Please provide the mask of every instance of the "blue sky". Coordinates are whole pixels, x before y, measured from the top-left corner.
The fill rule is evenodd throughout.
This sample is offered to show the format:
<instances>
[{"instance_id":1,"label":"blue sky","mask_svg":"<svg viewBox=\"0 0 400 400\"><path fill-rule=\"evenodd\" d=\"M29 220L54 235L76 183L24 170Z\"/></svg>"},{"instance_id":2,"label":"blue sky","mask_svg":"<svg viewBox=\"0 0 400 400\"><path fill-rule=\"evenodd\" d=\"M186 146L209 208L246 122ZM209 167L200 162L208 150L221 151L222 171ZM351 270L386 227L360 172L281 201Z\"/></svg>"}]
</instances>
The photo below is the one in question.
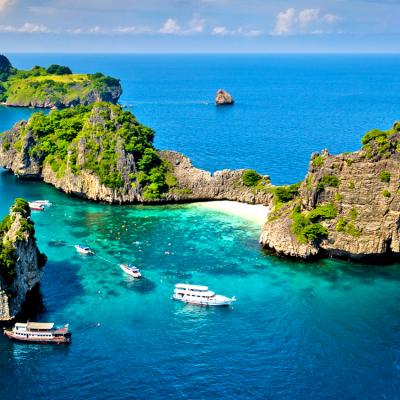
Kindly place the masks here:
<instances>
[{"instance_id":1,"label":"blue sky","mask_svg":"<svg viewBox=\"0 0 400 400\"><path fill-rule=\"evenodd\" d=\"M194 0L0 0L0 52L192 52L400 52L400 0Z\"/></svg>"}]
</instances>

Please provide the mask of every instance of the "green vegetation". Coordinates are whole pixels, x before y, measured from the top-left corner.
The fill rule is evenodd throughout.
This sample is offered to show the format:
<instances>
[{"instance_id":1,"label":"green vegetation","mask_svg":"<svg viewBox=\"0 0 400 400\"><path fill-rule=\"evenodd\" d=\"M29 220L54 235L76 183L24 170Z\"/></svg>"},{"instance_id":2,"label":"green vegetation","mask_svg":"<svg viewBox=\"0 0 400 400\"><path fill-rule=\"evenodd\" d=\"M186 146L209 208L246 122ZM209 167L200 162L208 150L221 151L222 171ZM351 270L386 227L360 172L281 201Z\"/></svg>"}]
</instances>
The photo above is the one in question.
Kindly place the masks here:
<instances>
[{"instance_id":1,"label":"green vegetation","mask_svg":"<svg viewBox=\"0 0 400 400\"><path fill-rule=\"evenodd\" d=\"M360 230L355 226L354 222L348 220L342 217L340 219L339 217L336 227L336 231L355 237L359 237L361 234Z\"/></svg>"},{"instance_id":2,"label":"green vegetation","mask_svg":"<svg viewBox=\"0 0 400 400\"><path fill-rule=\"evenodd\" d=\"M356 227L355 222L355 221L358 216L358 212L357 208L352 208L347 218L341 217L339 218L337 223L336 226L336 231L339 232L355 237L359 237L361 235L361 231Z\"/></svg>"},{"instance_id":3,"label":"green vegetation","mask_svg":"<svg viewBox=\"0 0 400 400\"><path fill-rule=\"evenodd\" d=\"M336 207L332 204L328 204L324 205L318 206L316 208L310 211L307 215L307 217L310 221L315 222L320 220L331 219L336 217L337 213Z\"/></svg>"},{"instance_id":4,"label":"green vegetation","mask_svg":"<svg viewBox=\"0 0 400 400\"><path fill-rule=\"evenodd\" d=\"M354 190L355 188L355 182L354 181L350 181L348 185L349 189Z\"/></svg>"},{"instance_id":5,"label":"green vegetation","mask_svg":"<svg viewBox=\"0 0 400 400\"><path fill-rule=\"evenodd\" d=\"M51 75L67 75L72 74L72 72L70 68L66 66L56 65L58 64L52 64L51 66L46 69L47 73Z\"/></svg>"},{"instance_id":6,"label":"green vegetation","mask_svg":"<svg viewBox=\"0 0 400 400\"><path fill-rule=\"evenodd\" d=\"M300 183L290 185L286 186L279 186L272 189L274 196L274 201L275 207L278 207L284 203L286 203L294 199L299 193Z\"/></svg>"},{"instance_id":7,"label":"green vegetation","mask_svg":"<svg viewBox=\"0 0 400 400\"><path fill-rule=\"evenodd\" d=\"M382 171L380 174L380 178L381 182L385 182L386 183L390 182L391 176L391 174L387 171Z\"/></svg>"},{"instance_id":8,"label":"green vegetation","mask_svg":"<svg viewBox=\"0 0 400 400\"><path fill-rule=\"evenodd\" d=\"M386 158L390 156L391 153L400 152L400 123L395 123L392 129L386 131L382 131L378 129L374 129L365 134L361 141L363 145L363 149L366 153L366 157L369 158L375 157L380 158Z\"/></svg>"},{"instance_id":9,"label":"green vegetation","mask_svg":"<svg viewBox=\"0 0 400 400\"><path fill-rule=\"evenodd\" d=\"M390 198L391 196L391 195L390 191L386 190L383 190L382 192L382 196L387 197L385 198Z\"/></svg>"},{"instance_id":10,"label":"green vegetation","mask_svg":"<svg viewBox=\"0 0 400 400\"><path fill-rule=\"evenodd\" d=\"M107 103L97 103L89 106L77 106L71 109L55 110L46 115L42 113L33 114L27 125L20 128L20 136L14 144L16 150L17 145L30 130L35 143L30 147L29 154L40 163L50 166L58 178L62 178L68 169L74 174L78 174L83 170L93 172L103 185L115 190L123 188L126 183L131 187L142 186L145 200L152 200L159 199L169 188L176 185L176 181L171 173L168 165L162 161L152 144L154 132L150 129L140 124L130 112L123 111L121 107ZM129 174L128 182L122 175L124 169L118 164L121 159L130 159L135 160L136 172Z\"/></svg>"},{"instance_id":11,"label":"green vegetation","mask_svg":"<svg viewBox=\"0 0 400 400\"><path fill-rule=\"evenodd\" d=\"M6 101L7 103L22 106L29 106L33 104L44 105L55 105L58 107L74 105L80 102L87 102L91 101L95 92L96 96L109 101L113 101L118 100L111 97L111 89L118 88L120 84L119 80L106 76L100 73L92 74L73 74L69 67L54 64L46 69L42 67L36 66L29 70L18 70L12 67L8 59L4 56L0 56L0 101Z\"/></svg>"},{"instance_id":12,"label":"green vegetation","mask_svg":"<svg viewBox=\"0 0 400 400\"><path fill-rule=\"evenodd\" d=\"M318 191L322 191L327 187L335 187L335 188L339 187L340 183L340 181L336 176L330 175L324 175L319 181L317 187Z\"/></svg>"},{"instance_id":13,"label":"green vegetation","mask_svg":"<svg viewBox=\"0 0 400 400\"><path fill-rule=\"evenodd\" d=\"M353 221L357 218L358 214L358 212L357 208L352 208L351 212L350 210L349 216Z\"/></svg>"},{"instance_id":14,"label":"green vegetation","mask_svg":"<svg viewBox=\"0 0 400 400\"><path fill-rule=\"evenodd\" d=\"M254 170L249 169L249 170L244 171L243 175L242 176L242 181L245 186L250 187L254 187L262 180L262 176L259 174Z\"/></svg>"},{"instance_id":15,"label":"green vegetation","mask_svg":"<svg viewBox=\"0 0 400 400\"><path fill-rule=\"evenodd\" d=\"M314 157L312 161L313 166L317 167L321 167L323 164L325 160L325 157L324 157L320 155L319 155L315 157Z\"/></svg>"},{"instance_id":16,"label":"green vegetation","mask_svg":"<svg viewBox=\"0 0 400 400\"><path fill-rule=\"evenodd\" d=\"M335 193L335 201L340 202L343 198L343 196L339 193Z\"/></svg>"},{"instance_id":17,"label":"green vegetation","mask_svg":"<svg viewBox=\"0 0 400 400\"><path fill-rule=\"evenodd\" d=\"M324 227L321 223L315 221L334 218L336 215L336 210L333 205L320 206L306 214L301 213L300 205L296 205L293 210L291 216L293 222L292 227L292 231L300 243L314 242L328 235L328 229Z\"/></svg>"}]
</instances>

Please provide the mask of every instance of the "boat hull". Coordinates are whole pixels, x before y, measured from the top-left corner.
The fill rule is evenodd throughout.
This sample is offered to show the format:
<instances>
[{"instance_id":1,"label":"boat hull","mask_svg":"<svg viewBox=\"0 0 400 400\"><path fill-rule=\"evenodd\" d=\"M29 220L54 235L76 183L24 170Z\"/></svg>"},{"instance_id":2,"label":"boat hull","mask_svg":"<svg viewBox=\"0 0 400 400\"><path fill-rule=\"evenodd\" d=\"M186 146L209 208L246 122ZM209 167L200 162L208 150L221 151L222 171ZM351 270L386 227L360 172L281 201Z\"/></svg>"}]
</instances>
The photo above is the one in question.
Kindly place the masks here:
<instances>
[{"instance_id":1,"label":"boat hull","mask_svg":"<svg viewBox=\"0 0 400 400\"><path fill-rule=\"evenodd\" d=\"M174 295L173 298L175 300L189 304L203 306L230 306L233 302L235 300L229 299L218 301L204 301L198 300L198 301L191 299L184 298L178 297Z\"/></svg>"},{"instance_id":2,"label":"boat hull","mask_svg":"<svg viewBox=\"0 0 400 400\"><path fill-rule=\"evenodd\" d=\"M4 331L4 333L8 338L10 340L20 342L24 342L44 344L69 344L71 341L71 335L67 336L47 338L42 338L29 335L25 335L25 337L21 335L16 335L14 332L10 331Z\"/></svg>"}]
</instances>

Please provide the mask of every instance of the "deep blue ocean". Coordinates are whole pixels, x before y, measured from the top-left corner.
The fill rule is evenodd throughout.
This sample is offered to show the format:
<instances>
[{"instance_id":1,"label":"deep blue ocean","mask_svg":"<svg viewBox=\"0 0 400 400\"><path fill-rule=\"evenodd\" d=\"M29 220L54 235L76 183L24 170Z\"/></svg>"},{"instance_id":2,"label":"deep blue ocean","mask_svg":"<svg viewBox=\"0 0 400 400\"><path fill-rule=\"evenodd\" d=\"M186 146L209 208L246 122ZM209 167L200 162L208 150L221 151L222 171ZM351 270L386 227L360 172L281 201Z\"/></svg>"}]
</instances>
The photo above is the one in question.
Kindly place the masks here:
<instances>
[{"instance_id":1,"label":"deep blue ocean","mask_svg":"<svg viewBox=\"0 0 400 400\"><path fill-rule=\"evenodd\" d=\"M39 247L49 257L41 287L45 309L36 319L70 324L74 339L70 347L15 344L0 336L0 399L224 399L400 399L400 266L376 267L329 260L307 264L277 258L263 252L258 245L260 226L244 219L194 205L155 207L102 205L71 198L43 183L20 181L5 171L0 172L0 215L5 215L14 197L50 199L55 205L42 213L34 213ZM274 184L292 183L305 177L311 152L327 148L333 153L358 150L361 136L371 128L388 129L400 115L400 56L252 56L36 55L7 55L17 68L56 63L69 65L75 72L103 72L121 79L125 91L120 102L155 131L157 148L178 150L191 157L196 166L214 171L225 168L253 168L270 175ZM175 282L205 284L217 292L239 298L232 308L215 309L187 306L170 300ZM9 129L16 121L28 117L32 110L0 107L0 130ZM124 276L117 264L123 261L134 261L146 277L137 283ZM216 108L213 103L216 90L221 87L231 92L237 101L234 107ZM98 256L87 258L77 255L71 245L85 241L94 248Z\"/></svg>"}]
</instances>

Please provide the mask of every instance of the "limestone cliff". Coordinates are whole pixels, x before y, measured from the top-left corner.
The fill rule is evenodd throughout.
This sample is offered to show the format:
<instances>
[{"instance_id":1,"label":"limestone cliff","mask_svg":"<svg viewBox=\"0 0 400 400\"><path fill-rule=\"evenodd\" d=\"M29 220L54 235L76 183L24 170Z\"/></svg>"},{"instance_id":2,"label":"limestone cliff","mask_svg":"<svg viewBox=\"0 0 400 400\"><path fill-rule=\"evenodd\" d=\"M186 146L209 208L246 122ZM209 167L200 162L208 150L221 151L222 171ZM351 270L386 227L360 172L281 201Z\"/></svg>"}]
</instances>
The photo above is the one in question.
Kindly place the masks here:
<instances>
[{"instance_id":1,"label":"limestone cliff","mask_svg":"<svg viewBox=\"0 0 400 400\"><path fill-rule=\"evenodd\" d=\"M27 295L39 284L42 274L42 268L46 261L45 255L40 253L37 247L34 235L34 228L33 223L30 219L30 212L28 204L21 199L17 199L10 210L10 214L3 219L0 229L0 321L8 321L12 319L22 311Z\"/></svg>"},{"instance_id":2,"label":"limestone cliff","mask_svg":"<svg viewBox=\"0 0 400 400\"><path fill-rule=\"evenodd\" d=\"M300 186L297 195L291 200L277 207L264 227L260 240L263 246L279 254L308 259L318 256L328 256L372 262L380 261L385 262L398 258L400 254L400 196L399 192L400 172L400 124L396 123L391 130L385 132L374 130L365 135L362 141L364 146L359 152L331 155L326 151L312 156L307 176Z\"/></svg>"},{"instance_id":3,"label":"limestone cliff","mask_svg":"<svg viewBox=\"0 0 400 400\"><path fill-rule=\"evenodd\" d=\"M17 124L0 139L0 166L12 171L21 178L39 179L51 184L67 193L93 200L114 203L157 203L223 199L265 204L271 199L270 186L268 177L257 176L257 187L244 184L242 177L245 171L241 170L236 171L224 170L211 174L193 167L190 160L178 153L166 151L157 152L152 145L153 132L137 122L134 116L120 107L105 103L97 103L91 107L52 112L48 116L34 115L30 121Z\"/></svg>"}]
</instances>

